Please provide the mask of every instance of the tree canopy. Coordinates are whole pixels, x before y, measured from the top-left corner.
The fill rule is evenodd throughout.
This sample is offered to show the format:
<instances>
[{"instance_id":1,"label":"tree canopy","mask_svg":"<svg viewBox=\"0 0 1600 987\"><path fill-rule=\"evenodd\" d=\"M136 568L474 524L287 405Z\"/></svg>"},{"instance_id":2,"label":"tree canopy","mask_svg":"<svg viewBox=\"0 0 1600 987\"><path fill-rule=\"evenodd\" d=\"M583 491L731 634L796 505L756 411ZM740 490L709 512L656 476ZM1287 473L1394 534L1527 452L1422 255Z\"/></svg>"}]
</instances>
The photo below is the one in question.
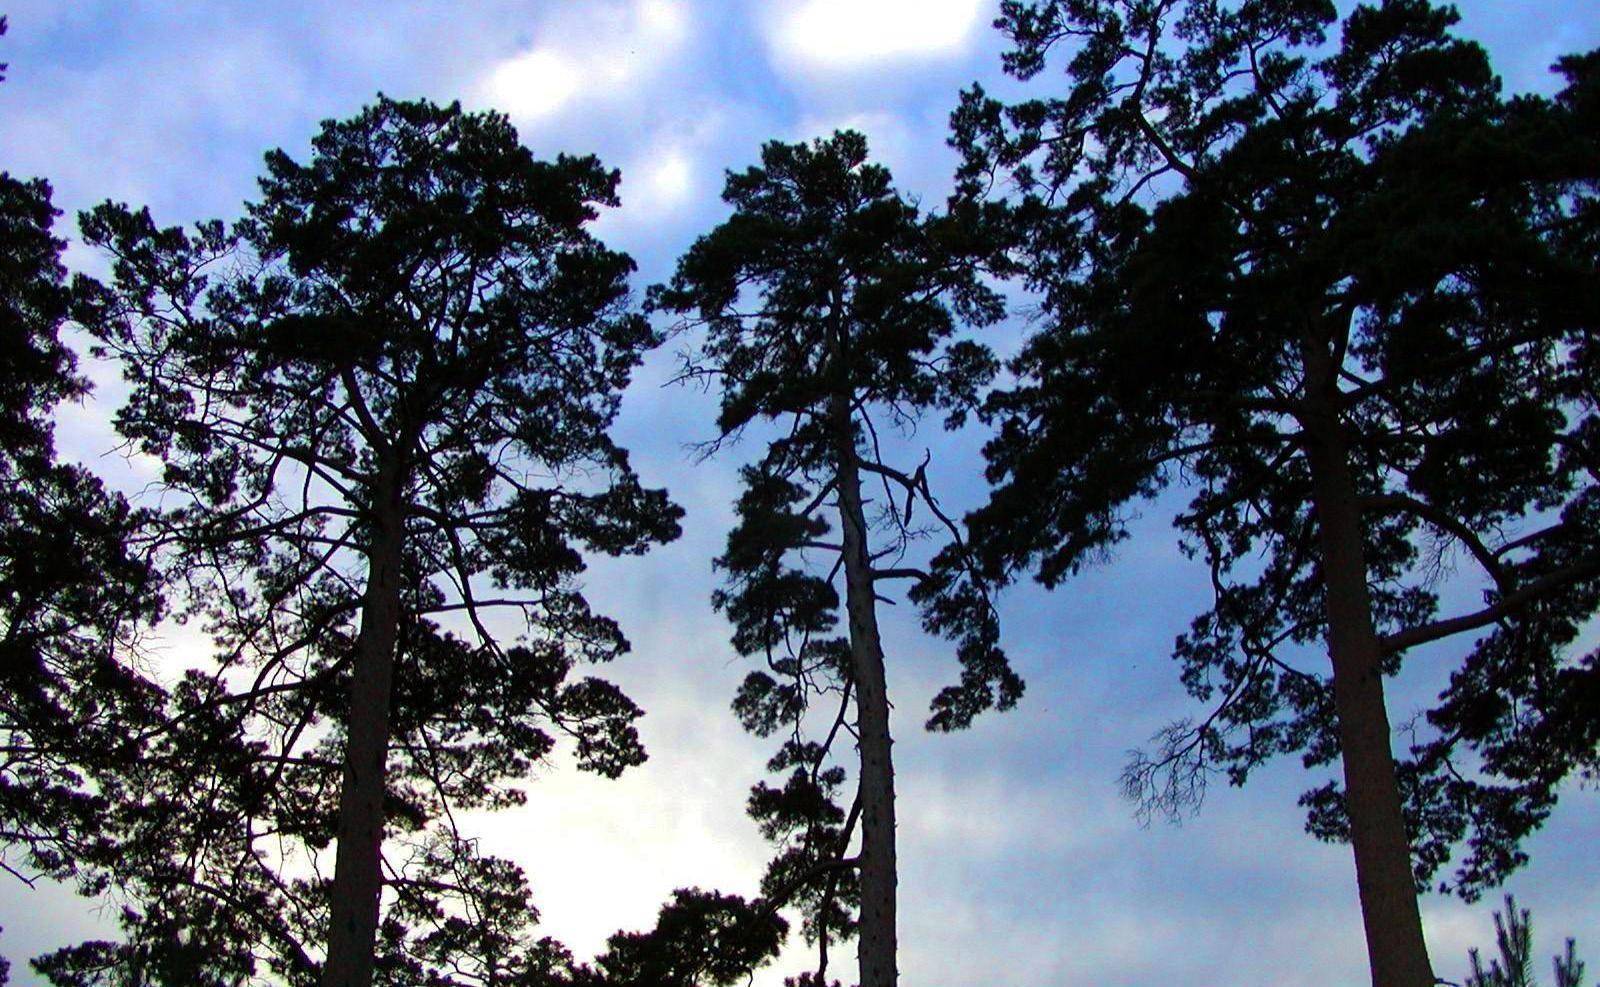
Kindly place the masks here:
<instances>
[{"instance_id":1,"label":"tree canopy","mask_svg":"<svg viewBox=\"0 0 1600 987\"><path fill-rule=\"evenodd\" d=\"M118 847L98 826L100 816L118 795L114 775L142 755L138 732L149 722L160 693L116 653L131 642L138 625L155 617L162 606L148 567L127 553L125 540L137 517L124 499L108 492L91 472L56 459L53 418L62 402L81 399L90 389L62 332L76 298L60 259L66 244L52 232L58 214L48 182L0 173L0 385L0 736L5 752L0 768L0 870L32 887L38 879L75 880L88 895L105 888L104 869L117 859ZM8 977L9 963L0 959L0 983ZM0 37L7 32L7 19L0 15Z\"/></svg>"},{"instance_id":2,"label":"tree canopy","mask_svg":"<svg viewBox=\"0 0 1600 987\"><path fill-rule=\"evenodd\" d=\"M75 297L61 260L65 245L52 231L58 215L48 182L0 173L0 391L0 739L5 751L0 767L0 871L32 888L39 880L74 881L86 895L104 889L104 869L117 859L118 847L98 826L100 816L116 796L115 773L140 757L139 730L149 722L160 693L117 654L161 608L148 568L126 552L125 538L137 518L125 500L109 492L87 469L57 461L53 419L63 402L78 400L90 389L62 332ZM10 964L0 959L0 984L8 979ZM8 29L0 15L0 36Z\"/></svg>"}]
</instances>

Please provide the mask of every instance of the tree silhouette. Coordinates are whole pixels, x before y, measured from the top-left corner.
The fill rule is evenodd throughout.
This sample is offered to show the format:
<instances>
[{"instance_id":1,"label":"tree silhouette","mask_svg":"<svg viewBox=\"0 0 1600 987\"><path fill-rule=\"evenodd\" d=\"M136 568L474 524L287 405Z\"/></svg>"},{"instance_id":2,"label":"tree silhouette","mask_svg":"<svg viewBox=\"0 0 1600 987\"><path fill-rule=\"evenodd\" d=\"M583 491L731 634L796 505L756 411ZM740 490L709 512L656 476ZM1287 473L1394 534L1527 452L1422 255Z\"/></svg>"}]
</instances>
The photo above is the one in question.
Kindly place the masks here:
<instances>
[{"instance_id":1,"label":"tree silhouette","mask_svg":"<svg viewBox=\"0 0 1600 987\"><path fill-rule=\"evenodd\" d=\"M1215 769L1237 784L1271 755L1295 752L1311 767L1342 761L1344 782L1308 794L1314 833L1352 841L1374 984L1419 987L1433 983L1415 893L1470 829L1473 847L1456 880L1469 895L1520 863L1517 842L1542 821L1561 778L1595 764L1594 655L1573 662L1563 652L1597 602L1592 337L1596 323L1593 224L1594 141L1546 102L1502 102L1482 50L1449 35L1454 12L1407 0L1351 11L1336 45L1325 46L1332 4L1262 0L1227 9L1210 2L1005 2L999 25L1014 44L1005 68L1029 80L1059 55L1073 86L1066 95L1003 105L975 86L952 118L965 194L979 197L1009 176L1030 286L1044 296L1044 325L1015 364L1021 382L990 405L1000 430L987 449L995 496L970 522L988 562L1002 572L1032 564L1051 586L1123 539L1126 503L1155 495L1180 476L1197 491L1177 525L1212 573L1216 604L1176 644L1187 689L1213 706L1203 721L1175 724L1123 779L1145 806L1176 810L1196 799ZM1427 719L1438 735L1397 768L1383 686L1411 647L1492 627ZM1435 578L1461 558L1488 583L1483 608L1441 619ZM1298 654L1324 645L1331 662L1331 681ZM1574 145L1558 164L1543 141L1569 133ZM1453 760L1480 752L1483 783Z\"/></svg>"},{"instance_id":2,"label":"tree silhouette","mask_svg":"<svg viewBox=\"0 0 1600 987\"><path fill-rule=\"evenodd\" d=\"M567 680L578 661L606 661L628 648L616 623L591 612L574 581L585 566L578 548L625 555L676 536L679 510L639 481L606 433L633 365L657 337L625 304L630 261L584 231L599 205L614 205L617 177L589 157L535 161L503 116L381 98L353 120L324 123L307 165L274 151L245 220L160 229L145 212L107 204L81 217L85 239L113 255L115 282L84 306L83 322L122 364L132 392L116 423L132 444L161 461L164 510L145 542L183 592L183 615L199 620L215 644L215 667L190 671L176 689L167 724L136 778L144 799L127 804L114 822L141 836L138 855L123 864L143 910L129 911L123 961L194 953L206 974L224 981L264 961L288 982L365 987L375 976L387 983L447 983L558 962L521 931L532 919L514 866L476 855L454 830L455 811L520 803L519 779L554 747L552 728L574 738L580 767L612 776L642 760L631 701L601 679ZM320 850L337 843L331 880L320 875Z\"/></svg>"},{"instance_id":3,"label":"tree silhouette","mask_svg":"<svg viewBox=\"0 0 1600 987\"><path fill-rule=\"evenodd\" d=\"M99 868L116 857L116 845L99 830L99 816L115 790L105 773L138 759L140 746L131 737L156 707L158 690L119 659L116 647L127 644L137 624L154 616L160 604L147 568L128 556L124 541L136 518L126 503L83 468L56 461L53 418L61 402L79 399L90 389L60 333L75 297L59 258L66 244L51 233L57 215L48 183L0 173L0 532L0 729L6 752L0 768L0 870L30 885L38 878L78 879L87 892L99 887Z\"/></svg>"},{"instance_id":4,"label":"tree silhouette","mask_svg":"<svg viewBox=\"0 0 1600 987\"><path fill-rule=\"evenodd\" d=\"M936 697L931 727L959 729L988 706L1010 707L1023 688L998 648L996 620L984 586L962 570L938 583L901 560L913 540L936 529L959 543L960 533L939 508L922 468L903 471L886 462L880 430L940 408L958 422L994 369L987 349L953 337L960 320L983 326L1001 316L1000 299L978 281L971 225L924 217L893 190L888 170L868 162L865 138L849 131L809 144L767 143L759 166L729 176L724 197L735 213L689 249L670 284L652 290L651 304L704 331L703 349L690 357L686 375L721 387L720 435L726 440L759 420L783 425L758 462L744 468L737 524L718 563L730 583L714 600L734 624L733 644L741 654L764 657L771 670L750 673L733 704L745 726L763 737L783 730L788 737L768 768L789 775L781 788L758 784L749 803L766 836L786 846L767 872L762 891L775 907L794 900L806 910L805 933L819 943L822 980L830 935L852 932L851 905L858 905L862 987L896 983L894 785L886 678L877 611L884 582L910 578L929 629L959 639L962 681ZM860 752L858 793L847 812L838 801L847 772L829 761L832 745L848 733ZM823 720L823 740L808 739L802 727L815 702L837 704ZM831 579L842 571L847 634L835 638L839 597ZM808 570L804 561L816 555L833 560L827 578ZM925 531L912 525L917 502L936 527ZM838 541L829 541L829 508L837 514ZM860 851L846 855L859 822ZM874 486L884 498L869 511ZM854 869L853 888L840 883Z\"/></svg>"}]
</instances>

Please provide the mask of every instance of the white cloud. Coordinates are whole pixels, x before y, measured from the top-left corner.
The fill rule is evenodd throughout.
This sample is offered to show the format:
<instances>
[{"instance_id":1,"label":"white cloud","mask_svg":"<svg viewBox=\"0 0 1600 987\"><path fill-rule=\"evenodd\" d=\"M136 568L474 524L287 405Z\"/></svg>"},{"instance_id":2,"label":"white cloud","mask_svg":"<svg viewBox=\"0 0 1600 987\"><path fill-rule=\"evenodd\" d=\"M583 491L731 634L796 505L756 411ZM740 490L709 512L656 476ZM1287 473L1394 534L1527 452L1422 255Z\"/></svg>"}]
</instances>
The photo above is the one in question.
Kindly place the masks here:
<instances>
[{"instance_id":1,"label":"white cloud","mask_svg":"<svg viewBox=\"0 0 1600 987\"><path fill-rule=\"evenodd\" d=\"M541 42L495 64L478 86L482 100L516 118L527 120L551 117L584 98L607 97L623 92L654 71L687 38L688 18L682 0L635 0L609 23L598 23L593 15L569 22L558 21L544 25Z\"/></svg>"},{"instance_id":2,"label":"white cloud","mask_svg":"<svg viewBox=\"0 0 1600 987\"><path fill-rule=\"evenodd\" d=\"M769 42L782 58L824 68L862 67L905 58L935 56L959 50L973 35L988 4L983 0L808 0L792 7L768 23Z\"/></svg>"},{"instance_id":3,"label":"white cloud","mask_svg":"<svg viewBox=\"0 0 1600 987\"><path fill-rule=\"evenodd\" d=\"M649 249L646 245L670 240L673 250L680 249L685 224L691 223L698 210L713 202L721 183L715 163L728 139L729 115L723 107L699 105L675 107L665 115L640 121L633 147L620 160L621 183L618 189L622 208L604 212L594 229L597 235L629 251ZM691 427L701 429L715 416L697 418ZM652 418L650 435L655 436L660 419Z\"/></svg>"},{"instance_id":4,"label":"white cloud","mask_svg":"<svg viewBox=\"0 0 1600 987\"><path fill-rule=\"evenodd\" d=\"M651 760L613 781L577 772L566 753L556 757L527 788L528 804L505 812L470 814L468 825L489 852L516 859L527 870L535 903L543 914L542 933L553 935L584 959L602 950L607 936L618 930L649 929L674 888L695 886L748 896L755 894L770 850L753 823L740 810L751 784L761 777L768 746L744 733L732 716L721 712L739 674L740 666L710 661L700 669L662 669L665 656L704 652L707 635L722 636L707 604L693 619L663 619L629 630L641 655L654 656L656 664L628 660L598 673L613 680L650 712L638 725ZM598 610L620 616L640 612L639 583L608 579L590 595ZM719 707L717 715L706 715L708 702Z\"/></svg>"}]
</instances>

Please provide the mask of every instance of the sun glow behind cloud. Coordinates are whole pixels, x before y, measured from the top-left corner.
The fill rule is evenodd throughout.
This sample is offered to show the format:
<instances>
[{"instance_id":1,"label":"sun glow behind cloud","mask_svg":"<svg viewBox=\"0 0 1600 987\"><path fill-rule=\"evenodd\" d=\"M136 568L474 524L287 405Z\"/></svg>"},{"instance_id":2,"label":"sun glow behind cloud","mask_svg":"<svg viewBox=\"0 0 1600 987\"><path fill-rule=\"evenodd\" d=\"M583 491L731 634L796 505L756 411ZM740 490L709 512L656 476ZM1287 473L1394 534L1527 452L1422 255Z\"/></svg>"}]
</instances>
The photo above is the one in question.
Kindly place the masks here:
<instances>
[{"instance_id":1,"label":"sun glow behind cloud","mask_svg":"<svg viewBox=\"0 0 1600 987\"><path fill-rule=\"evenodd\" d=\"M687 36L687 17L682 0L638 0L627 7L615 24L597 25L593 16L568 25L557 23L546 33L555 36L550 42L537 44L494 65L479 87L484 101L518 119L541 119L555 115L580 99L615 95L654 70Z\"/></svg>"},{"instance_id":2,"label":"sun glow behind cloud","mask_svg":"<svg viewBox=\"0 0 1600 987\"><path fill-rule=\"evenodd\" d=\"M503 62L494 69L488 82L488 88L492 101L513 115L539 118L550 115L558 110L576 94L583 80L583 73L575 62L556 50L542 48L532 50Z\"/></svg>"},{"instance_id":3,"label":"sun glow behind cloud","mask_svg":"<svg viewBox=\"0 0 1600 987\"><path fill-rule=\"evenodd\" d=\"M675 148L663 153L643 171L641 186L645 201L671 206L681 204L693 189L693 161L683 150ZM628 190L624 187L625 197Z\"/></svg>"},{"instance_id":4,"label":"sun glow behind cloud","mask_svg":"<svg viewBox=\"0 0 1600 987\"><path fill-rule=\"evenodd\" d=\"M822 68L864 67L892 60L939 55L959 50L973 35L981 19L979 15L987 6L986 0L808 0L773 18L768 27L769 41L782 58Z\"/></svg>"}]
</instances>

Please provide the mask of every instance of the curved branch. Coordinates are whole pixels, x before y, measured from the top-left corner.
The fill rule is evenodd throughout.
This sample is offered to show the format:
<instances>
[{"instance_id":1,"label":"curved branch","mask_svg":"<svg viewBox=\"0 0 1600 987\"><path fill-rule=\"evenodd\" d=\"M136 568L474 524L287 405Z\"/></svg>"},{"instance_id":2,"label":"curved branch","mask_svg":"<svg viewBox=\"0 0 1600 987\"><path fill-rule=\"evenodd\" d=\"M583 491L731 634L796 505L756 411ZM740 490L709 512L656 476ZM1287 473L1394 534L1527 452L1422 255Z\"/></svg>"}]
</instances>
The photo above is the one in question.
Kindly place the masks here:
<instances>
[{"instance_id":1,"label":"curved branch","mask_svg":"<svg viewBox=\"0 0 1600 987\"><path fill-rule=\"evenodd\" d=\"M1552 572L1503 597L1496 603L1473 613L1412 628L1384 637L1379 641L1383 655L1393 654L1427 643L1494 623L1511 616L1531 603L1600 574L1600 555Z\"/></svg>"},{"instance_id":2,"label":"curved branch","mask_svg":"<svg viewBox=\"0 0 1600 987\"><path fill-rule=\"evenodd\" d=\"M1493 580L1498 590L1503 594L1511 592L1509 578L1496 554L1487 548L1474 532L1459 519L1422 500L1405 494L1391 493L1360 498L1360 509L1389 513L1407 513L1452 536L1464 546Z\"/></svg>"}]
</instances>

